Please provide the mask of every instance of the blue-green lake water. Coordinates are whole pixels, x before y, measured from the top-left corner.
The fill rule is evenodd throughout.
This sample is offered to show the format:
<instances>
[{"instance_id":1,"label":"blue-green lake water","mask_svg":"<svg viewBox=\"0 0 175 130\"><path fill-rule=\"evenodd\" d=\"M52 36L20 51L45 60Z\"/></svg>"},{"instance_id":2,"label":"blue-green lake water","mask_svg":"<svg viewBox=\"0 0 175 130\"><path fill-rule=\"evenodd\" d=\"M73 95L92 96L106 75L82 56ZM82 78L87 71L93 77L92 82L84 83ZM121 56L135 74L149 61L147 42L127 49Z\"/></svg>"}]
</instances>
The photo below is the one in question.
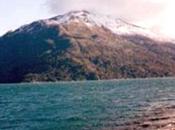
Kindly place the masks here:
<instances>
[{"instance_id":1,"label":"blue-green lake water","mask_svg":"<svg viewBox=\"0 0 175 130\"><path fill-rule=\"evenodd\" d=\"M163 79L148 79L122 80L100 81L67 82L53 83L42 83L20 84L0 84L0 130L103 130L119 130L123 126L129 122L139 117L154 106L171 106L175 105L175 78L165 78Z\"/></svg>"}]
</instances>

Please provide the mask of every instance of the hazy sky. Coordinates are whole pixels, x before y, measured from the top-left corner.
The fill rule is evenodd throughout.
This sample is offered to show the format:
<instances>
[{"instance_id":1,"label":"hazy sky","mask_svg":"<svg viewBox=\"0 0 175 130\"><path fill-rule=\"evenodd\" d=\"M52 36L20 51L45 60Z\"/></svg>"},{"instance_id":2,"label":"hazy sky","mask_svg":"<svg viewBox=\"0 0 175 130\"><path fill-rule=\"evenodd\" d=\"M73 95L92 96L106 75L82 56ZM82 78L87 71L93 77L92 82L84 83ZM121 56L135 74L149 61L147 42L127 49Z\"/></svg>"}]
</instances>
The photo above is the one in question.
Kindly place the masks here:
<instances>
[{"instance_id":1,"label":"hazy sky","mask_svg":"<svg viewBox=\"0 0 175 130\"><path fill-rule=\"evenodd\" d=\"M27 23L29 23L35 20L37 20L41 18L45 18L50 16L49 12L48 11L48 7L45 5L46 1L44 0L0 0L0 35L1 35L8 31L8 30L12 30L18 28L18 27Z\"/></svg>"},{"instance_id":2,"label":"hazy sky","mask_svg":"<svg viewBox=\"0 0 175 130\"><path fill-rule=\"evenodd\" d=\"M175 0L27 0L0 0L0 35L4 34L8 30L14 29L24 24L43 18L45 18L60 14L67 12L71 10L79 10L83 9L98 12L98 13L112 15L116 17L120 17L128 21L151 29L165 34L171 36L175 38L175 14L174 16L175 8Z\"/></svg>"}]
</instances>

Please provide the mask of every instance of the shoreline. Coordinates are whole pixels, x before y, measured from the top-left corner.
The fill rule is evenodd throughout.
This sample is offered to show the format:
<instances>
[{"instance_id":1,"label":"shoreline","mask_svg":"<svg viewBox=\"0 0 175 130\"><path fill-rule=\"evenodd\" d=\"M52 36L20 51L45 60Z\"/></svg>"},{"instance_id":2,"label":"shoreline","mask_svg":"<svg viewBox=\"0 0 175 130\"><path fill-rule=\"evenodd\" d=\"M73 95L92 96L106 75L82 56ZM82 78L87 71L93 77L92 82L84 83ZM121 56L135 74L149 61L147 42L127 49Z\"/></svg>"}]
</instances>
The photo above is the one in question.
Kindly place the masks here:
<instances>
[{"instance_id":1,"label":"shoreline","mask_svg":"<svg viewBox=\"0 0 175 130\"><path fill-rule=\"evenodd\" d=\"M153 80L164 79L162 80L169 79L175 79L175 77L149 77L145 78L124 78L114 79L110 79L94 80L81 80L77 81L79 80L75 81L74 80L70 81L52 81L54 82L50 81L46 82L48 81L43 81L39 82L41 81L36 82L38 81L34 82L35 81L29 82L21 82L17 83L19 82L15 83L0 83L0 85L4 85L19 84L23 84L21 85L28 84L56 84L54 83L58 84L56 83L60 84L75 83L83 83L87 82L91 83L96 82L109 82L114 81L118 82L123 81L129 81L140 80L138 81L147 80Z\"/></svg>"}]
</instances>

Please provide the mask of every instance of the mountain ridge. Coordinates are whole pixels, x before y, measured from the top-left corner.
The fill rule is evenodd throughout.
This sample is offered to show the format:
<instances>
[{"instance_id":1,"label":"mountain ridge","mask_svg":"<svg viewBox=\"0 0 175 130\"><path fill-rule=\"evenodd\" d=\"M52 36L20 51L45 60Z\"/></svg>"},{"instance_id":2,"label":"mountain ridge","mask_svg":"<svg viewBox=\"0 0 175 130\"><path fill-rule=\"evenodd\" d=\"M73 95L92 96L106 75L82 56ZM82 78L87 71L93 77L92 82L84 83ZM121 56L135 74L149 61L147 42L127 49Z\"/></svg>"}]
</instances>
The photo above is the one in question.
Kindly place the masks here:
<instances>
[{"instance_id":1,"label":"mountain ridge","mask_svg":"<svg viewBox=\"0 0 175 130\"><path fill-rule=\"evenodd\" d=\"M73 21L74 22L82 22L86 24L88 25L86 26L97 26L102 27L102 26L108 29L114 33L118 35L141 35L157 41L162 42L166 42L166 41L170 42L174 42L174 39L170 38L169 38L158 33L153 32L150 30L146 28L136 25L132 23L127 22L124 20L120 18L116 18L108 15L102 15L85 10L78 10L74 11L71 11L62 15L60 15L47 19L39 20L35 22L40 22L41 24L54 25L65 24ZM24 29L26 27L30 27L28 23L27 25L24 25L14 31L19 31ZM29 31L32 30L31 28Z\"/></svg>"}]
</instances>

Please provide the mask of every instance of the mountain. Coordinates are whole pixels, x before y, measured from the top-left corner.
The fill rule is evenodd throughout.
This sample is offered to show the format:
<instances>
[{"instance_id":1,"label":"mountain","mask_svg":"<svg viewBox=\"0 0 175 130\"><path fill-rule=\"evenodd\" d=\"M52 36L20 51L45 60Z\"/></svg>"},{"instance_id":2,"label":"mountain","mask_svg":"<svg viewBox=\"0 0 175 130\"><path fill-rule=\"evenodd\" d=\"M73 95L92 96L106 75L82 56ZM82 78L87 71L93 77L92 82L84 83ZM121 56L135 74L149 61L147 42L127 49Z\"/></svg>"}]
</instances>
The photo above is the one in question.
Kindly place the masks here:
<instances>
[{"instance_id":1,"label":"mountain","mask_svg":"<svg viewBox=\"0 0 175 130\"><path fill-rule=\"evenodd\" d=\"M75 80L92 80L105 79L128 78L137 78L175 76L175 45L168 39L163 38L163 37L153 33L150 31L141 27L126 22L120 19L116 19L106 16L101 16L85 11L73 11L62 15L48 19L37 21L21 27L14 31L9 32L0 38L0 82L3 83L29 82L44 81L58 81L62 80L66 81Z\"/></svg>"}]
</instances>

